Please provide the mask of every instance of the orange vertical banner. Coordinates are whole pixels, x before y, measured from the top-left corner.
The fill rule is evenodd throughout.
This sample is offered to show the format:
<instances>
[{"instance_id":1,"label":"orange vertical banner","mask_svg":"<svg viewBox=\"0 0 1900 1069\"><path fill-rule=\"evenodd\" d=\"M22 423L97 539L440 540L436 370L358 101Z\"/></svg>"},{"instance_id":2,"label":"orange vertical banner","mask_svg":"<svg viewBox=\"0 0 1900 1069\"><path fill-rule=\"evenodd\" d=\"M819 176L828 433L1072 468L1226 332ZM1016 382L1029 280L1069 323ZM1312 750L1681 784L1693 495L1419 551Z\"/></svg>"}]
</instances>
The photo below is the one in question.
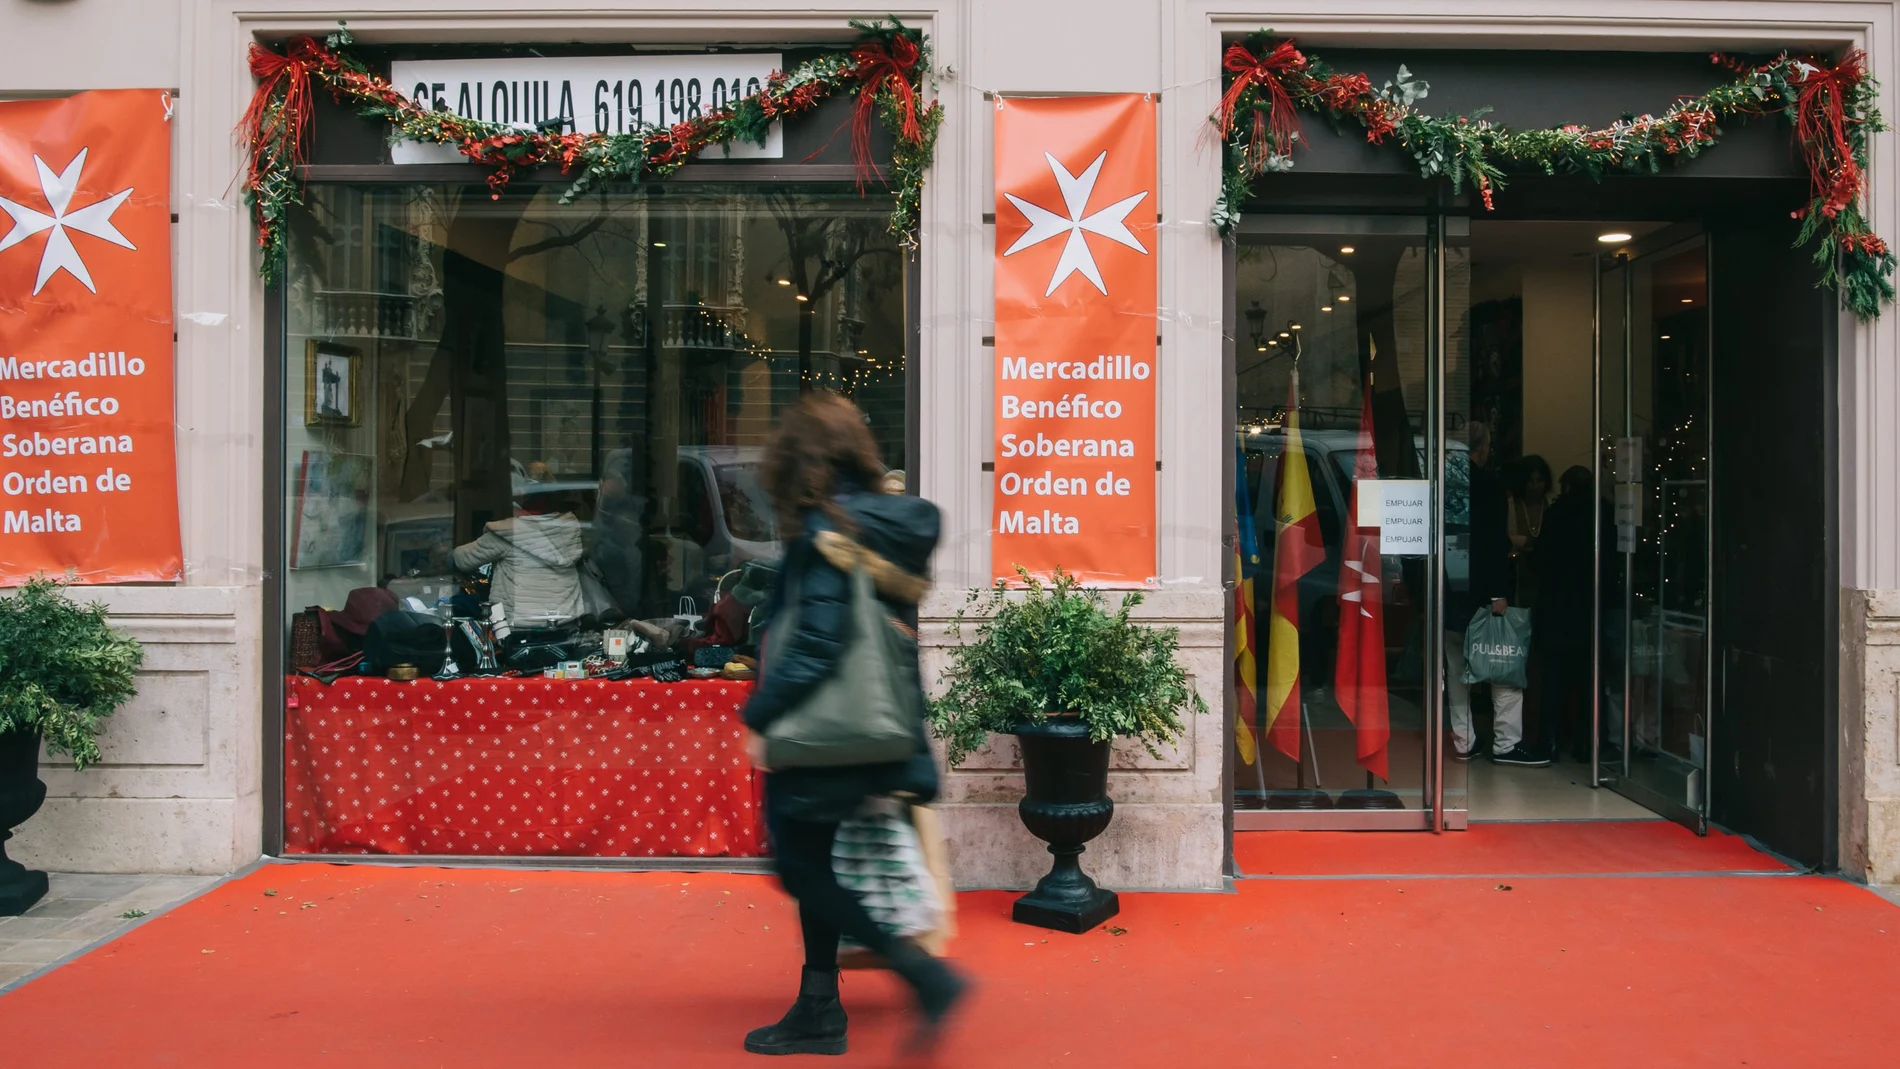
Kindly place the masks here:
<instances>
[{"instance_id":1,"label":"orange vertical banner","mask_svg":"<svg viewBox=\"0 0 1900 1069\"><path fill-rule=\"evenodd\" d=\"M172 97L161 89L82 92L64 99L0 102L0 585L15 585L41 573L88 583L176 580L181 574L174 430L173 325L169 194Z\"/></svg>"},{"instance_id":2,"label":"orange vertical banner","mask_svg":"<svg viewBox=\"0 0 1900 1069\"><path fill-rule=\"evenodd\" d=\"M1145 94L995 100L996 263L995 472L991 542L993 575L1011 580L1019 565L1038 576L1060 568L1096 585L1148 585L1156 576L1157 190L1156 107Z\"/></svg>"}]
</instances>

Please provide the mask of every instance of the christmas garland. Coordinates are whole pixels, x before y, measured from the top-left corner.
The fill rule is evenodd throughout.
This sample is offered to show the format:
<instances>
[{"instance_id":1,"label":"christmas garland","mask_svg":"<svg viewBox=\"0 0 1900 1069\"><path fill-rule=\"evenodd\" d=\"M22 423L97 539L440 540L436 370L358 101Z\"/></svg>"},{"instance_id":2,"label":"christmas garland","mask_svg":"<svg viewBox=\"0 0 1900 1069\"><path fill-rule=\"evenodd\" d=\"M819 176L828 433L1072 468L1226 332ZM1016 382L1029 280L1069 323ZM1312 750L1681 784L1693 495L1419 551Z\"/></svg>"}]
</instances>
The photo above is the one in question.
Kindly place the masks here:
<instances>
[{"instance_id":1,"label":"christmas garland","mask_svg":"<svg viewBox=\"0 0 1900 1069\"><path fill-rule=\"evenodd\" d=\"M1223 179L1212 222L1222 234L1232 233L1256 178L1292 168L1291 149L1300 138L1296 108L1318 113L1338 123L1356 123L1373 145L1394 142L1412 154L1425 178L1447 177L1458 192L1468 180L1488 211L1508 169L1587 174L1595 180L1612 171L1659 172L1663 163L1692 159L1720 137L1719 121L1779 114L1788 119L1810 178L1811 200L1791 215L1802 222L1796 245L1818 241L1813 257L1823 286L1835 288L1845 306L1862 319L1874 319L1894 297L1895 256L1871 229L1862 210L1870 135L1887 129L1875 105L1878 85L1866 72L1864 54L1851 51L1837 62L1785 54L1763 63L1748 63L1719 53L1710 57L1735 77L1697 97L1679 99L1660 116L1632 116L1599 130L1575 125L1520 131L1483 119L1485 111L1448 118L1426 115L1415 106L1429 88L1401 66L1396 79L1375 90L1365 73L1343 74L1266 30L1230 46L1224 56L1226 88L1212 121L1224 141Z\"/></svg>"},{"instance_id":2,"label":"christmas garland","mask_svg":"<svg viewBox=\"0 0 1900 1069\"><path fill-rule=\"evenodd\" d=\"M258 84L237 133L251 155L242 184L262 254L260 272L267 284L279 278L284 261L284 227L288 211L303 200L297 168L303 164L316 84L328 89L339 102L356 104L360 116L388 121L392 139L453 145L470 159L492 168L486 182L497 199L518 169L550 165L575 178L561 199L566 204L602 181L668 177L708 146L749 142L763 146L772 123L810 110L833 95L850 92L855 100L851 136L861 192L869 181L884 180L897 194L889 228L908 247L915 247L925 175L930 166L943 113L939 101L924 101L924 82L931 70L927 36L892 20L850 23L862 36L850 50L817 56L788 72L774 72L758 92L684 122L617 135L552 132L472 119L416 103L348 54L352 39L345 26L320 41L306 36L289 41L281 54L253 44L249 64ZM880 120L895 141L891 174L886 178L871 160L871 126Z\"/></svg>"}]
</instances>

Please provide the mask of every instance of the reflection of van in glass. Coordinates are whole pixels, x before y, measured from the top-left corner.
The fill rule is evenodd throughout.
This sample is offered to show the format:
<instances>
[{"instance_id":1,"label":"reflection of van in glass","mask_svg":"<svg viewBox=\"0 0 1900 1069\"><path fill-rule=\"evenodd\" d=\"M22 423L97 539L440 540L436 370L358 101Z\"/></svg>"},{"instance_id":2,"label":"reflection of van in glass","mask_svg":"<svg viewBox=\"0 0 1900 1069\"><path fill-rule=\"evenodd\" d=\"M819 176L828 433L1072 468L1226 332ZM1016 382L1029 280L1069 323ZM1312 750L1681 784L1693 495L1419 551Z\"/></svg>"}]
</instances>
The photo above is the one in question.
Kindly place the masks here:
<instances>
[{"instance_id":1,"label":"reflection of van in glass","mask_svg":"<svg viewBox=\"0 0 1900 1069\"><path fill-rule=\"evenodd\" d=\"M772 561L780 555L775 513L760 478L764 449L757 447L719 446L683 446L678 449L678 488L681 517L692 540L705 552L709 572L718 575L752 560Z\"/></svg>"},{"instance_id":2,"label":"reflection of van in glass","mask_svg":"<svg viewBox=\"0 0 1900 1069\"><path fill-rule=\"evenodd\" d=\"M1326 554L1325 561L1302 577L1299 586L1302 620L1318 626L1302 627L1304 656L1318 659L1328 655L1335 637L1339 571L1359 436L1357 430L1303 430L1300 434ZM1286 438L1280 430L1245 435L1246 478L1259 542L1261 574L1269 578L1256 581L1257 613L1264 612L1271 576L1279 465ZM1457 592L1467 586L1469 565L1469 454L1464 442L1447 441L1445 570L1448 587ZM1403 558L1384 557L1382 578L1387 604L1396 608L1424 602L1419 592L1405 588ZM1386 613L1388 646L1403 645L1412 614L1408 610ZM1414 437L1420 471L1429 469L1423 437Z\"/></svg>"}]
</instances>

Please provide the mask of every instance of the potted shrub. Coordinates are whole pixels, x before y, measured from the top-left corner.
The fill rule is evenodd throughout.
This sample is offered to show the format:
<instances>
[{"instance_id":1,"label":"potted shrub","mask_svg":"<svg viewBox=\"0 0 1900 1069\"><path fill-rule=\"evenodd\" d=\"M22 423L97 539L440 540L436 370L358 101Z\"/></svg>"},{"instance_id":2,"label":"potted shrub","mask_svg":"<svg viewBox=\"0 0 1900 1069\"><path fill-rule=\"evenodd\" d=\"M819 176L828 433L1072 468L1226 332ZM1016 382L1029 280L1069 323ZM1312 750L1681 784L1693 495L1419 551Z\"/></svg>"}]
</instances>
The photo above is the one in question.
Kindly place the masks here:
<instances>
[{"instance_id":1,"label":"potted shrub","mask_svg":"<svg viewBox=\"0 0 1900 1069\"><path fill-rule=\"evenodd\" d=\"M143 650L136 640L109 625L103 604L80 606L67 598L58 584L40 577L0 600L0 915L19 915L46 894L47 877L5 857L4 845L12 830L38 811L47 791L36 775L42 740L50 753L70 755L79 770L99 761L98 723L132 696Z\"/></svg>"},{"instance_id":2,"label":"potted shrub","mask_svg":"<svg viewBox=\"0 0 1900 1069\"><path fill-rule=\"evenodd\" d=\"M1018 570L1023 589L976 591L951 623L950 634L961 642L970 615L982 618L966 644L950 648L950 666L939 676L945 690L931 708L934 732L945 742L952 767L998 732L1017 736L1027 789L1018 811L1028 831L1047 842L1054 861L1051 872L1013 906L1015 921L1071 932L1087 931L1119 911L1115 893L1099 888L1078 866L1085 844L1105 830L1114 815L1106 784L1112 739L1137 738L1151 753L1180 734L1182 709L1207 710L1176 660L1178 630L1142 626L1130 618L1142 595L1128 592L1113 611L1100 591L1084 588L1061 570L1047 583Z\"/></svg>"}]
</instances>

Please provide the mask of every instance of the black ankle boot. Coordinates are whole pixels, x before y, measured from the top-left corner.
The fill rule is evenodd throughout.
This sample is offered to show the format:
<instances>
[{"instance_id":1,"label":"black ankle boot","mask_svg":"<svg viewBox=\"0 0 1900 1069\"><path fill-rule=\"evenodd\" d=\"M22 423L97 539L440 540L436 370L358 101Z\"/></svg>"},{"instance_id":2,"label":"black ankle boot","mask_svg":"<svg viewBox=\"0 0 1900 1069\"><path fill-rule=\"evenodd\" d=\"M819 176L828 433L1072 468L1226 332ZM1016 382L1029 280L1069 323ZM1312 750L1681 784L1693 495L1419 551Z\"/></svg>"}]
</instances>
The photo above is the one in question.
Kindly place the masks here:
<instances>
[{"instance_id":1,"label":"black ankle boot","mask_svg":"<svg viewBox=\"0 0 1900 1069\"><path fill-rule=\"evenodd\" d=\"M911 1052L926 1052L935 1047L947 1018L966 992L968 984L964 978L943 961L928 953L908 939L900 939L893 945L889 960L891 968L912 987L924 1018L907 1043Z\"/></svg>"},{"instance_id":2,"label":"black ankle boot","mask_svg":"<svg viewBox=\"0 0 1900 1069\"><path fill-rule=\"evenodd\" d=\"M745 1048L748 1052L769 1055L811 1054L840 1055L847 1051L847 1018L838 995L839 973L837 969L824 970L807 967L803 969L799 996L779 1023L752 1030L746 1037Z\"/></svg>"}]
</instances>

